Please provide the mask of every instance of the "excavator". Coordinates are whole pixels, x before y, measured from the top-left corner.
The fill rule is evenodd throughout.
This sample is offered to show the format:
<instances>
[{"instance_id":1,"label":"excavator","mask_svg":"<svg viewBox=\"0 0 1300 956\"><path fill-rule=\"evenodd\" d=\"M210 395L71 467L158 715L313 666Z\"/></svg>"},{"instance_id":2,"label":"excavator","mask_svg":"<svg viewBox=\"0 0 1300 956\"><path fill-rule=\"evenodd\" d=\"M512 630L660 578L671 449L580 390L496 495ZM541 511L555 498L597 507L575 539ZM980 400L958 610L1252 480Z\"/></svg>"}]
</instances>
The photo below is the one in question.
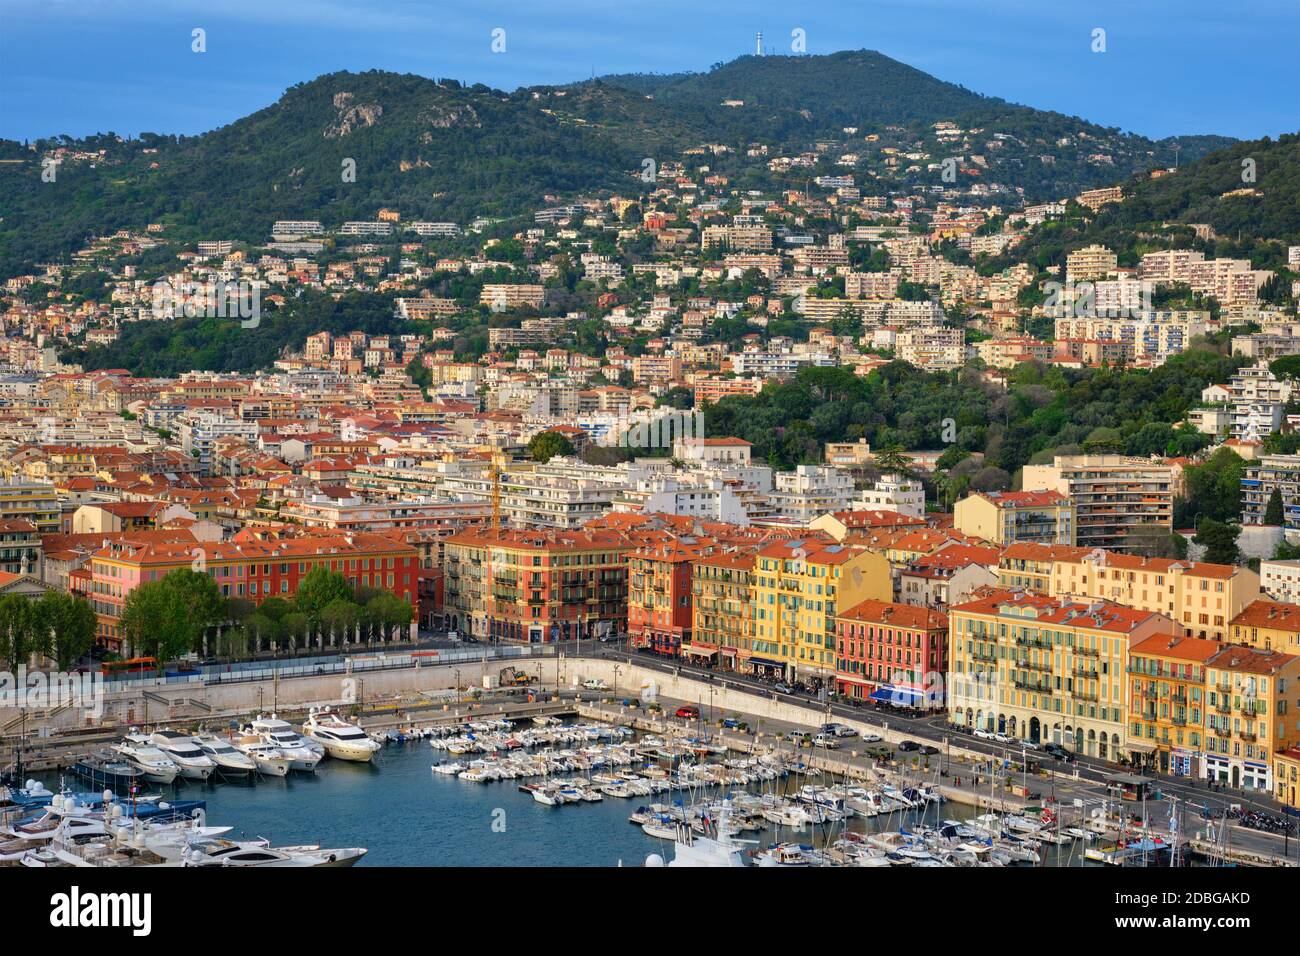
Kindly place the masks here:
<instances>
[{"instance_id":1,"label":"excavator","mask_svg":"<svg viewBox=\"0 0 1300 956\"><path fill-rule=\"evenodd\" d=\"M499 685L504 687L509 686L527 686L537 682L536 675L528 674L512 666L506 666L499 671Z\"/></svg>"}]
</instances>

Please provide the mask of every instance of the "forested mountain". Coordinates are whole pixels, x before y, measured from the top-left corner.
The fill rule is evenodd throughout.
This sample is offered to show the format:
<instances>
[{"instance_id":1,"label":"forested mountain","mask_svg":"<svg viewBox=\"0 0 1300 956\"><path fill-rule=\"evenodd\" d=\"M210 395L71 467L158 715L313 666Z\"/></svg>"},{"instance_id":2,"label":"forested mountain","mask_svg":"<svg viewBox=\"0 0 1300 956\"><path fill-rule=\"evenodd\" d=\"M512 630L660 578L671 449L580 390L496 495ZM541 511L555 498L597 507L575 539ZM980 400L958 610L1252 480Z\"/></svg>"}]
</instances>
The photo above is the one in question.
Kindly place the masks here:
<instances>
[{"instance_id":1,"label":"forested mountain","mask_svg":"<svg viewBox=\"0 0 1300 956\"><path fill-rule=\"evenodd\" d=\"M1141 252L1167 245L1190 245L1204 252L1208 258L1235 257L1251 259L1256 267L1275 269L1285 265L1288 245L1300 243L1300 134L1287 134L1277 138L1238 142L1180 167L1176 173L1153 179L1137 174L1124 184L1125 202L1105 206L1094 216L1076 212L1038 226L1015 251L1014 258L1025 258L1041 266L1062 265L1069 251L1098 242L1116 251L1121 265L1135 265ZM1214 235L1208 238L1192 235L1191 225L1209 225Z\"/></svg>"},{"instance_id":2,"label":"forested mountain","mask_svg":"<svg viewBox=\"0 0 1300 956\"><path fill-rule=\"evenodd\" d=\"M553 198L603 190L634 194L645 185L636 177L644 158L676 159L684 147L709 142L800 147L831 139L862 155L859 175L867 189L885 166L878 149L888 143L923 151L933 162L955 151L987 154L985 171L964 174L1023 188L1029 198L1056 198L1170 162L1170 146L1066 116L989 99L867 50L812 57L744 57L706 73L661 77L616 76L562 87L538 87L508 92L380 71L329 74L291 88L274 105L214 131L193 138L148 134L125 142L110 134L76 140L58 138L27 144L0 141L0 279L77 248L90 236L164 221L171 236L261 241L276 218L318 218L332 226L346 219L371 218L380 206L397 206L406 218L457 220L526 213ZM932 126L948 119L969 132L966 144L938 143ZM42 180L42 157L60 146L67 151L53 183ZM1184 161L1228 140L1195 136L1182 142ZM912 172L891 170L879 189L933 175L923 163ZM346 159L356 161L355 182L343 177ZM874 147L863 136L892 126ZM744 100L744 106L723 106L723 99Z\"/></svg>"}]
</instances>

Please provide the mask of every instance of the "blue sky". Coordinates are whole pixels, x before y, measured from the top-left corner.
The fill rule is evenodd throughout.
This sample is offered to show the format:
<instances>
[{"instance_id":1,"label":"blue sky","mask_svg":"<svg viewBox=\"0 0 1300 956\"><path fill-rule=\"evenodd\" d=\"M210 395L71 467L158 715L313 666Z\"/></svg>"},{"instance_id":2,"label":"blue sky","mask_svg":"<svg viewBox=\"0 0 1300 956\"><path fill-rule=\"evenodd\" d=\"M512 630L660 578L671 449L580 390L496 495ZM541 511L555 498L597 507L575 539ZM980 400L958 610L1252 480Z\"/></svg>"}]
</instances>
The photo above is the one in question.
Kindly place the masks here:
<instances>
[{"instance_id":1,"label":"blue sky","mask_svg":"<svg viewBox=\"0 0 1300 956\"><path fill-rule=\"evenodd\" d=\"M0 136L19 139L61 133L197 133L223 125L275 101L286 87L327 72L376 68L483 83L502 88L573 80L600 73L698 70L753 50L756 30L776 52L788 52L792 29L804 29L809 54L869 47L972 90L1153 136L1210 132L1250 138L1300 129L1299 0L903 0L746 0L92 0L0 0ZM191 52L191 30L206 29L207 53ZM1106 30L1106 53L1091 52L1093 28ZM491 52L491 32L505 29L506 52Z\"/></svg>"}]
</instances>

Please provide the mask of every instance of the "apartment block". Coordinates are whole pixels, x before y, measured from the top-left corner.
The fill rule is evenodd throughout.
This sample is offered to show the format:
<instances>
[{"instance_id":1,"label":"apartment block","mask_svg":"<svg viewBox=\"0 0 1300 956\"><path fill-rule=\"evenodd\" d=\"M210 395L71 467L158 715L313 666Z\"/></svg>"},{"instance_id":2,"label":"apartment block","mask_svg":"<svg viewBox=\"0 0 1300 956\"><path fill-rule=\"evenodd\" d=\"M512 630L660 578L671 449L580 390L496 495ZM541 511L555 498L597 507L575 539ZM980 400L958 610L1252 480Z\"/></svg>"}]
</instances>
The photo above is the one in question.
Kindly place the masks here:
<instances>
[{"instance_id":1,"label":"apartment block","mask_svg":"<svg viewBox=\"0 0 1300 956\"><path fill-rule=\"evenodd\" d=\"M692 646L699 652L716 652L720 665L732 670L749 669L752 652L753 624L753 599L752 582L758 546L734 546L730 545L698 558L692 563Z\"/></svg>"},{"instance_id":2,"label":"apartment block","mask_svg":"<svg viewBox=\"0 0 1300 956\"><path fill-rule=\"evenodd\" d=\"M1057 491L976 492L957 502L954 508L954 525L958 531L1004 546L1023 542L1027 543L1073 545L1075 541L1074 505L1069 498Z\"/></svg>"},{"instance_id":3,"label":"apartment block","mask_svg":"<svg viewBox=\"0 0 1300 956\"><path fill-rule=\"evenodd\" d=\"M468 530L447 538L444 544L444 597L448 626L484 640L523 643L543 643L626 632L627 594L626 538L605 530L585 531Z\"/></svg>"},{"instance_id":4,"label":"apartment block","mask_svg":"<svg viewBox=\"0 0 1300 956\"><path fill-rule=\"evenodd\" d=\"M872 598L885 601L892 599L892 583L887 559L883 555L850 549L820 536L772 543L759 551L751 586L754 599L752 664L758 669L828 685L833 681L836 665L836 639L835 620L838 609Z\"/></svg>"},{"instance_id":5,"label":"apartment block","mask_svg":"<svg viewBox=\"0 0 1300 956\"><path fill-rule=\"evenodd\" d=\"M1157 634L1173 635L1177 626L1169 617L1105 601L1074 602L1025 591L999 590L949 609L950 623L948 706L950 720L963 727L992 730L1036 742L1050 741L1087 756L1113 760L1124 754L1127 731L1126 670L1130 646Z\"/></svg>"},{"instance_id":6,"label":"apartment block","mask_svg":"<svg viewBox=\"0 0 1300 956\"><path fill-rule=\"evenodd\" d=\"M1183 635L1219 640L1228 640L1231 620L1260 595L1258 574L1245 567L1091 551L1081 555L1064 555L1053 563L1049 595L1102 599L1166 615L1178 623Z\"/></svg>"},{"instance_id":7,"label":"apartment block","mask_svg":"<svg viewBox=\"0 0 1300 956\"><path fill-rule=\"evenodd\" d=\"M1172 466L1155 461L1114 455L1055 456L1052 465L1025 465L1021 485L1030 489L1054 490L1068 497L1075 507L1075 543L1082 547L1122 551L1141 543L1132 541L1130 536L1148 533L1172 533L1174 485Z\"/></svg>"},{"instance_id":8,"label":"apartment block","mask_svg":"<svg viewBox=\"0 0 1300 956\"><path fill-rule=\"evenodd\" d=\"M1275 489L1279 491L1282 499L1284 523L1285 527L1291 529L1300 528L1300 455L1264 455L1247 464L1241 480L1242 490L1242 523L1249 525L1263 526L1268 503Z\"/></svg>"},{"instance_id":9,"label":"apartment block","mask_svg":"<svg viewBox=\"0 0 1300 956\"><path fill-rule=\"evenodd\" d=\"M923 709L943 708L942 683L947 671L948 616L940 611L879 600L866 600L840 613L835 620L836 648L835 688L837 693L856 699L864 699Z\"/></svg>"}]
</instances>

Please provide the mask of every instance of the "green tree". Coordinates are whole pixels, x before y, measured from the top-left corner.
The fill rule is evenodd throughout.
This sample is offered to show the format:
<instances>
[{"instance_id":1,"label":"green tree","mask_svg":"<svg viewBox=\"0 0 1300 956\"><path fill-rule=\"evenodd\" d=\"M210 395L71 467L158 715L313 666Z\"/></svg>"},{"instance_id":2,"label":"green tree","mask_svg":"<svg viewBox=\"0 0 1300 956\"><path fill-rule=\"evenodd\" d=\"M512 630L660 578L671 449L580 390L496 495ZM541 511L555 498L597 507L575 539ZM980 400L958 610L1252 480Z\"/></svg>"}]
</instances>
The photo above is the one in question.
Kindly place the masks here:
<instances>
[{"instance_id":1,"label":"green tree","mask_svg":"<svg viewBox=\"0 0 1300 956\"><path fill-rule=\"evenodd\" d=\"M291 647L298 647L305 641L311 629L311 622L306 614L296 610L286 613L281 620L281 641Z\"/></svg>"},{"instance_id":2,"label":"green tree","mask_svg":"<svg viewBox=\"0 0 1300 956\"><path fill-rule=\"evenodd\" d=\"M1265 512L1263 524L1267 526L1282 526L1284 522L1283 502L1280 488L1275 487L1270 496Z\"/></svg>"},{"instance_id":3,"label":"green tree","mask_svg":"<svg viewBox=\"0 0 1300 956\"><path fill-rule=\"evenodd\" d=\"M873 456L876 468L883 473L896 473L902 475L909 475L913 459L905 453L901 445L897 444L891 444L877 451Z\"/></svg>"},{"instance_id":4,"label":"green tree","mask_svg":"<svg viewBox=\"0 0 1300 956\"><path fill-rule=\"evenodd\" d=\"M300 583L295 596L296 610L305 615L310 626L314 628L320 625L324 609L334 600L353 601L353 590L343 575L323 565L316 565Z\"/></svg>"},{"instance_id":5,"label":"green tree","mask_svg":"<svg viewBox=\"0 0 1300 956\"><path fill-rule=\"evenodd\" d=\"M87 599L60 591L49 591L37 603L37 613L50 635L50 656L55 659L60 670L67 670L90 649L94 639L97 621L93 608Z\"/></svg>"},{"instance_id":6,"label":"green tree","mask_svg":"<svg viewBox=\"0 0 1300 956\"><path fill-rule=\"evenodd\" d=\"M34 601L24 595L11 594L0 597L0 659L4 660L10 672L14 672L34 654L46 654L50 648L49 631L43 624Z\"/></svg>"},{"instance_id":7,"label":"green tree","mask_svg":"<svg viewBox=\"0 0 1300 956\"><path fill-rule=\"evenodd\" d=\"M161 663L193 651L198 632L189 618L190 610L186 605L179 589L166 587L164 578L138 586L132 590L125 600L119 621L119 627L124 640L132 655L152 656L158 659L161 668Z\"/></svg>"},{"instance_id":8,"label":"green tree","mask_svg":"<svg viewBox=\"0 0 1300 956\"><path fill-rule=\"evenodd\" d=\"M1241 529L1239 525L1223 522L1204 517L1197 525L1197 532L1193 539L1194 543L1205 548L1205 562L1230 565L1236 564L1240 555L1237 539Z\"/></svg>"},{"instance_id":9,"label":"green tree","mask_svg":"<svg viewBox=\"0 0 1300 956\"><path fill-rule=\"evenodd\" d=\"M412 617L412 609L410 604L391 592L385 591L367 601L366 611L371 620L381 628L386 639L391 638L391 630L395 627L403 627L410 624Z\"/></svg>"},{"instance_id":10,"label":"green tree","mask_svg":"<svg viewBox=\"0 0 1300 956\"><path fill-rule=\"evenodd\" d=\"M321 610L321 624L336 640L348 641L362 617L362 608L352 600L338 597L332 600Z\"/></svg>"},{"instance_id":11,"label":"green tree","mask_svg":"<svg viewBox=\"0 0 1300 956\"><path fill-rule=\"evenodd\" d=\"M1218 450L1203 463L1186 467L1184 473L1188 498L1180 504L1174 525L1181 527L1198 525L1200 517L1207 517L1219 522L1238 521L1241 510L1241 481L1247 462L1227 447Z\"/></svg>"},{"instance_id":12,"label":"green tree","mask_svg":"<svg viewBox=\"0 0 1300 956\"><path fill-rule=\"evenodd\" d=\"M552 431L544 431L536 434L530 439L527 448L534 460L543 463L548 462L552 457L573 455L574 449L569 439L560 433Z\"/></svg>"}]
</instances>

